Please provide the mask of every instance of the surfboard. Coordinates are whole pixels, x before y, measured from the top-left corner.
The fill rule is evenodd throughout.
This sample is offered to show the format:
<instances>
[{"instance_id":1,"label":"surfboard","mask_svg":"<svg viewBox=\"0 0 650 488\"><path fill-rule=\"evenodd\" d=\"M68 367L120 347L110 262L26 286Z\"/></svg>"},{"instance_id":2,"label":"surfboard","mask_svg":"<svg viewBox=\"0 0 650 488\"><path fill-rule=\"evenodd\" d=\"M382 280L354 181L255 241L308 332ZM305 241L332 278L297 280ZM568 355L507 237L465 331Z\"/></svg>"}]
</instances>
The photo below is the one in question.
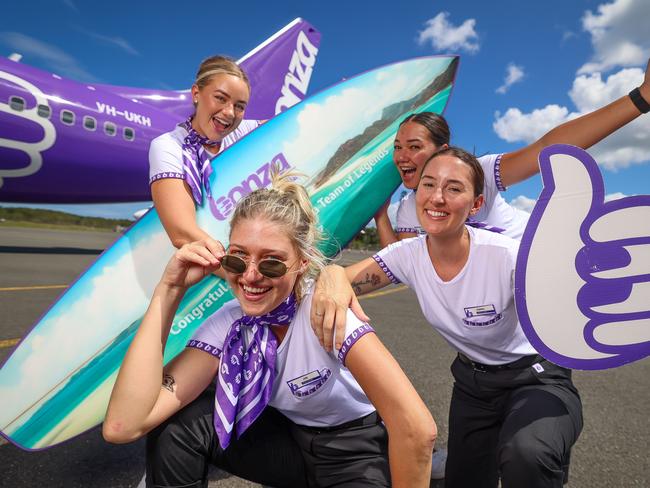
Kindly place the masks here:
<instances>
[{"instance_id":1,"label":"surfboard","mask_svg":"<svg viewBox=\"0 0 650 488\"><path fill-rule=\"evenodd\" d=\"M450 95L458 62L456 56L432 56L394 63L343 81L300 103L266 123L214 159L210 183L214 197L197 208L197 221L202 228L227 245L229 218L238 200L253 190L270 184L271 168L294 169L308 176L304 181L326 237L323 250L332 257L358 233L401 182L392 160L392 144L400 119L415 111L442 112ZM174 250L154 208L131 227L78 278L39 320L10 356L0 371L0 430L3 436L23 449L40 450L63 442L101 423L120 364L145 311L154 288ZM166 363L181 351L193 333L206 318L232 297L225 282L211 275L188 291L174 319L165 353Z\"/></svg>"}]
</instances>

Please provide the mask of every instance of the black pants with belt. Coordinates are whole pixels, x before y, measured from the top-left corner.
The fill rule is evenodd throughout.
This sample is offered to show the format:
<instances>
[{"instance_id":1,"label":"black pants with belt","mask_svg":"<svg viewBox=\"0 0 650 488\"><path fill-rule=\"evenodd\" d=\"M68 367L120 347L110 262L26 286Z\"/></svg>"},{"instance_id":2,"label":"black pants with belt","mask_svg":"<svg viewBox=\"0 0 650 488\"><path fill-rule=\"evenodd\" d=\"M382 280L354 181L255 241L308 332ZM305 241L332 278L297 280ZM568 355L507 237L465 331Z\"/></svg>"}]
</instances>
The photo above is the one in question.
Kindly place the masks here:
<instances>
[{"instance_id":1,"label":"black pants with belt","mask_svg":"<svg viewBox=\"0 0 650 488\"><path fill-rule=\"evenodd\" d=\"M146 486L157 488L206 488L208 484L207 476L210 464L237 476L257 483L270 485L276 488L308 487L307 472L300 448L291 435L289 420L274 409L268 406L258 418L238 440L235 435L226 450L220 447L213 423L214 399L214 387L203 392L199 397L155 429L147 436L146 475Z\"/></svg>"},{"instance_id":2,"label":"black pants with belt","mask_svg":"<svg viewBox=\"0 0 650 488\"><path fill-rule=\"evenodd\" d=\"M502 488L540 488L561 487L567 480L570 452L582 429L582 407L579 395L571 380L571 371L553 364L538 356L528 356L504 368L485 368L459 356L450 367L455 379L450 407L448 451L445 482L446 488L496 488L500 477Z\"/></svg>"},{"instance_id":3,"label":"black pants with belt","mask_svg":"<svg viewBox=\"0 0 650 488\"><path fill-rule=\"evenodd\" d=\"M147 466L146 483L148 488L206 488L209 464L239 477L276 488L336 487L341 488L390 487L390 475L388 461L388 439L386 430L376 413L336 427L320 429L297 425L269 406L238 440L235 436L226 450L220 448L213 424L214 388L209 388L197 399L152 431L147 438Z\"/></svg>"}]
</instances>

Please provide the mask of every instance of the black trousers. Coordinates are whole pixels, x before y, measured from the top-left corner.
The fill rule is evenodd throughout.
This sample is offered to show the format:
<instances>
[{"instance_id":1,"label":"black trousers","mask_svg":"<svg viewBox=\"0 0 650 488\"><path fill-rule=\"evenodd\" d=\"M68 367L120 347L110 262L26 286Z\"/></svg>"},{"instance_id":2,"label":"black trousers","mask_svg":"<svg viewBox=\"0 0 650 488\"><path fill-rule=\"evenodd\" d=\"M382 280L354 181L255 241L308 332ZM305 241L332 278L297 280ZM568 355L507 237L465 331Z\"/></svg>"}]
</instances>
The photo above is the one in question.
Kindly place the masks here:
<instances>
[{"instance_id":1,"label":"black trousers","mask_svg":"<svg viewBox=\"0 0 650 488\"><path fill-rule=\"evenodd\" d=\"M301 448L307 464L310 486L325 488L333 487L342 488L391 487L390 470L388 460L388 433L376 412L365 417L336 428L322 429L300 426L293 423L292 432Z\"/></svg>"},{"instance_id":2,"label":"black trousers","mask_svg":"<svg viewBox=\"0 0 650 488\"><path fill-rule=\"evenodd\" d=\"M207 479L209 464L214 465L232 474L256 483L271 485L275 488L301 488L309 486L306 469L301 450L290 433L290 421L274 409L268 407L238 440L235 435L225 451L220 447L213 424L214 388L209 388L194 401L151 432L147 438L146 451L146 487L178 487L205 488L208 484Z\"/></svg>"},{"instance_id":3,"label":"black trousers","mask_svg":"<svg viewBox=\"0 0 650 488\"><path fill-rule=\"evenodd\" d=\"M567 479L571 448L582 430L582 407L578 393L571 380L571 371L553 364L538 356L522 360L526 366L509 369L481 371L457 358L450 367L455 379L450 407L448 451L445 482L446 488L496 488L500 477L502 488L522 488L561 487Z\"/></svg>"},{"instance_id":4,"label":"black trousers","mask_svg":"<svg viewBox=\"0 0 650 488\"><path fill-rule=\"evenodd\" d=\"M226 450L220 448L213 424L214 388L209 388L197 399L151 432L147 438L147 487L179 487L207 488L207 476L210 463L241 478L278 488L334 487L341 488L390 487L390 474L388 462L388 438L386 430L376 413L335 428L317 429L297 425L269 406L239 439L234 438Z\"/></svg>"}]
</instances>

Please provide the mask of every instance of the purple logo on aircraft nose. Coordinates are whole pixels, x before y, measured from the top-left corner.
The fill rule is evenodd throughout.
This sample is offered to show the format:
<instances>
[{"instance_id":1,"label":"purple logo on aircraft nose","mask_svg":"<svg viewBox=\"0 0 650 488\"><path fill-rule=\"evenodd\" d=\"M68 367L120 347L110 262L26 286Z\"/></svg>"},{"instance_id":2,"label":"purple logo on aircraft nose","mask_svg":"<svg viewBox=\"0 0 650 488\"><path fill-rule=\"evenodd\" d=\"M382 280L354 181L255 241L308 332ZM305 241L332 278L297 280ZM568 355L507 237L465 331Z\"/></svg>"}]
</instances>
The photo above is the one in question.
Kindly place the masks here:
<instances>
[{"instance_id":1,"label":"purple logo on aircraft nose","mask_svg":"<svg viewBox=\"0 0 650 488\"><path fill-rule=\"evenodd\" d=\"M530 342L547 359L562 366L578 369L605 369L628 363L650 355L650 195L635 196L604 202L604 184L596 162L584 150L568 145L553 145L540 152L540 167L544 188L536 204L522 239L517 261L515 280L515 298L520 323Z\"/></svg>"}]
</instances>

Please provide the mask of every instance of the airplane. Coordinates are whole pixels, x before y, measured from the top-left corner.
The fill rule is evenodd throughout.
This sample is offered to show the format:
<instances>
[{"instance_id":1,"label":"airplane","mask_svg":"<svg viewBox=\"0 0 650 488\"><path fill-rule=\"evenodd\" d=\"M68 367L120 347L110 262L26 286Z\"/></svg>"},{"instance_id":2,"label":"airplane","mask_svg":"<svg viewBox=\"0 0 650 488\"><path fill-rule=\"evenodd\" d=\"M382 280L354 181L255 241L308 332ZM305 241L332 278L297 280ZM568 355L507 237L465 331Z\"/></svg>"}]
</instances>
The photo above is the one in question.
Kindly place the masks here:
<instances>
[{"instance_id":1,"label":"airplane","mask_svg":"<svg viewBox=\"0 0 650 488\"><path fill-rule=\"evenodd\" d=\"M168 131L191 114L193 109L189 90L165 91L78 82L19 63L16 57L0 58L0 202L47 203L105 203L143 201L150 200L148 169L148 150L152 139ZM252 94L246 113L246 119L267 120L305 98L320 43L320 33L307 21L298 17L239 60L250 79Z\"/></svg>"}]
</instances>

